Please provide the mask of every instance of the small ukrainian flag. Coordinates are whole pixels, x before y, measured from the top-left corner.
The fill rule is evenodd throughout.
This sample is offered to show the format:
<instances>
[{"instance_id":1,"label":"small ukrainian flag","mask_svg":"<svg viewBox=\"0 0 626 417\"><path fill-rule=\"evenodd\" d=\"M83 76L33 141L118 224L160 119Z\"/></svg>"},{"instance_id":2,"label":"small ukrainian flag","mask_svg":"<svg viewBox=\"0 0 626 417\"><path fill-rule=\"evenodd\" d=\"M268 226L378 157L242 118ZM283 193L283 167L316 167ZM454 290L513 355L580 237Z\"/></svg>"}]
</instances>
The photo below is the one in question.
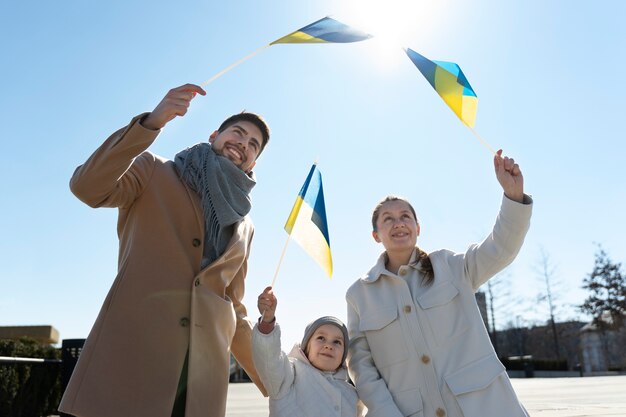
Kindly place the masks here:
<instances>
[{"instance_id":1,"label":"small ukrainian flag","mask_svg":"<svg viewBox=\"0 0 626 417\"><path fill-rule=\"evenodd\" d=\"M465 124L471 128L474 127L477 109L478 98L459 66L455 63L442 61L432 61L407 47L406 53L414 64L444 101L462 121Z\"/></svg>"},{"instance_id":2,"label":"small ukrainian flag","mask_svg":"<svg viewBox=\"0 0 626 417\"><path fill-rule=\"evenodd\" d=\"M329 277L331 277L333 268L323 192L322 178L316 164L313 164L304 184L298 195L284 228L291 237L319 264Z\"/></svg>"},{"instance_id":3,"label":"small ukrainian flag","mask_svg":"<svg viewBox=\"0 0 626 417\"><path fill-rule=\"evenodd\" d=\"M321 19L279 39L271 43L270 45L281 43L348 43L366 40L372 37L371 35L351 27L329 17L325 17Z\"/></svg>"}]
</instances>

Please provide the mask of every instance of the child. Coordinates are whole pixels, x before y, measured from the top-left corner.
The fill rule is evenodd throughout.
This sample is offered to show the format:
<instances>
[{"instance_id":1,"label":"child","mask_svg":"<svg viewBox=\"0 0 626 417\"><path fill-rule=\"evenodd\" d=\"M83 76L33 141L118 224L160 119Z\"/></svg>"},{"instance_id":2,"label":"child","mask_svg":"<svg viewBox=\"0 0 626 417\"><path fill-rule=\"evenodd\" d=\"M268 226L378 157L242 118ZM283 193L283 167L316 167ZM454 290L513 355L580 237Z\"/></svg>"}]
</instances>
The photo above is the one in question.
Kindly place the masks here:
<instances>
[{"instance_id":1,"label":"child","mask_svg":"<svg viewBox=\"0 0 626 417\"><path fill-rule=\"evenodd\" d=\"M362 416L362 410L354 387L348 380L348 375L344 365L347 353L348 337L346 326L337 318L330 316L322 317L307 325L301 344L296 344L289 355L281 351L280 327L275 320L275 312L277 301L271 287L267 287L259 296L257 305L262 316L253 331L252 342L255 367L270 397L270 417L297 416L325 416L358 417Z\"/></svg>"}]
</instances>

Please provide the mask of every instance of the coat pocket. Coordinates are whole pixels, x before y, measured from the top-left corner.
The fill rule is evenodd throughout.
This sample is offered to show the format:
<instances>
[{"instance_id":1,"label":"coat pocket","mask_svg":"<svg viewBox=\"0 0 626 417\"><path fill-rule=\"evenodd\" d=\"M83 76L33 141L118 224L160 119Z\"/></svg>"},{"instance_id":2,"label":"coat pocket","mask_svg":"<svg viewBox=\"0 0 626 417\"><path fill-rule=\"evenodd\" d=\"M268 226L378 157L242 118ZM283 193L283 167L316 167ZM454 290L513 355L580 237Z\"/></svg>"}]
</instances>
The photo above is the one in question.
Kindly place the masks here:
<instances>
[{"instance_id":1,"label":"coat pocket","mask_svg":"<svg viewBox=\"0 0 626 417\"><path fill-rule=\"evenodd\" d=\"M443 344L449 343L451 339L459 336L465 333L469 329L469 325L460 295L459 290L450 282L446 281L431 288L415 300L424 311L432 331L438 343Z\"/></svg>"},{"instance_id":2,"label":"coat pocket","mask_svg":"<svg viewBox=\"0 0 626 417\"><path fill-rule=\"evenodd\" d=\"M423 405L421 393L419 388L395 393L391 393L397 406L403 415L409 417L423 417Z\"/></svg>"},{"instance_id":3,"label":"coat pocket","mask_svg":"<svg viewBox=\"0 0 626 417\"><path fill-rule=\"evenodd\" d=\"M408 352L404 335L398 317L398 310L396 306L372 311L368 315L361 318L359 328L365 335L369 345L373 360L378 368L383 368L398 362L406 360L408 356Z\"/></svg>"},{"instance_id":4,"label":"coat pocket","mask_svg":"<svg viewBox=\"0 0 626 417\"><path fill-rule=\"evenodd\" d=\"M224 298L216 294L211 291L207 291L203 286L197 286L192 293L192 320L194 328L202 328L201 333L210 335L223 343L228 342L227 347L229 347L236 330L236 316L232 302L228 296Z\"/></svg>"},{"instance_id":5,"label":"coat pocket","mask_svg":"<svg viewBox=\"0 0 626 417\"><path fill-rule=\"evenodd\" d=\"M502 415L502 410L506 410L506 415L518 417L527 416L514 391L506 374L505 368L496 357L490 355L474 362L455 372L444 377L445 382L455 396L464 415L469 416L496 417Z\"/></svg>"}]
</instances>

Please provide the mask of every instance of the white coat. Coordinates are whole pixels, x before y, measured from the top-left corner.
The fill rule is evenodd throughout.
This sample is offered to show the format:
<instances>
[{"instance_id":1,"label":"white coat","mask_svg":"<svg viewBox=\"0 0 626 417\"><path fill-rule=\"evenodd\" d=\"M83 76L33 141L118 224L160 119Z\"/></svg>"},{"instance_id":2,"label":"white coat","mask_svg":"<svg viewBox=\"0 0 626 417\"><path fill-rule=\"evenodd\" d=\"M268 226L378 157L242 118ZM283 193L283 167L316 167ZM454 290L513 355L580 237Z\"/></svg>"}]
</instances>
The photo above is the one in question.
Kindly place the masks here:
<instances>
[{"instance_id":1,"label":"white coat","mask_svg":"<svg viewBox=\"0 0 626 417\"><path fill-rule=\"evenodd\" d=\"M414 293L409 290L410 280L422 280L418 265L403 265L396 275L385 269L386 254L382 255L374 267L350 287L346 295L348 306L348 327L350 340L348 366L359 395L368 410L368 417L430 416L435 417L527 417L527 413L516 397L503 365L499 361L492 346L474 298L475 291L487 280L512 262L520 249L529 226L532 204L530 197L526 196L524 205L504 197L499 215L492 233L481 243L470 246L465 253L456 253L446 250L435 251L429 255L434 271L434 282L429 286L413 285Z\"/></svg>"},{"instance_id":2,"label":"white coat","mask_svg":"<svg viewBox=\"0 0 626 417\"><path fill-rule=\"evenodd\" d=\"M343 365L337 372L324 372L312 366L298 344L295 345L288 356L281 350L280 333L280 328L277 323L274 329L270 334L261 334L256 325L253 330L252 341L254 362L259 376L269 394L270 417L361 417L361 411L357 409L358 398L355 388L348 381L348 374Z\"/></svg>"}]
</instances>

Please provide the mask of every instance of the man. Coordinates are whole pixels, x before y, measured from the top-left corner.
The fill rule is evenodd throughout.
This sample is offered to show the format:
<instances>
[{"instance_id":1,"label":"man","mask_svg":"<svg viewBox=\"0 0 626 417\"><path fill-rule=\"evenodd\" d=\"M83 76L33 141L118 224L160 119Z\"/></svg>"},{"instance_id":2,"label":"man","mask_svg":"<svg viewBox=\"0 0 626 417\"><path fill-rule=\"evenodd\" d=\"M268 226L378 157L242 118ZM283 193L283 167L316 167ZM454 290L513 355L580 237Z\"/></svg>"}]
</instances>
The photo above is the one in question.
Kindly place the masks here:
<instances>
[{"instance_id":1,"label":"man","mask_svg":"<svg viewBox=\"0 0 626 417\"><path fill-rule=\"evenodd\" d=\"M63 412L86 417L121 417L224 416L229 374L230 351L265 395L265 390L254 369L251 352L251 326L242 300L253 226L247 215L250 209L249 192L255 183L252 167L269 139L269 129L260 117L252 113L242 113L230 117L209 137L209 143L202 143L180 152L172 162L146 151L166 124L177 116L183 116L195 94L207 94L199 86L188 84L170 90L152 112L134 117L129 125L110 136L73 175L70 184L73 194L92 207L115 207L119 208L118 233L120 242L118 273L87 340L59 408Z\"/></svg>"}]
</instances>

